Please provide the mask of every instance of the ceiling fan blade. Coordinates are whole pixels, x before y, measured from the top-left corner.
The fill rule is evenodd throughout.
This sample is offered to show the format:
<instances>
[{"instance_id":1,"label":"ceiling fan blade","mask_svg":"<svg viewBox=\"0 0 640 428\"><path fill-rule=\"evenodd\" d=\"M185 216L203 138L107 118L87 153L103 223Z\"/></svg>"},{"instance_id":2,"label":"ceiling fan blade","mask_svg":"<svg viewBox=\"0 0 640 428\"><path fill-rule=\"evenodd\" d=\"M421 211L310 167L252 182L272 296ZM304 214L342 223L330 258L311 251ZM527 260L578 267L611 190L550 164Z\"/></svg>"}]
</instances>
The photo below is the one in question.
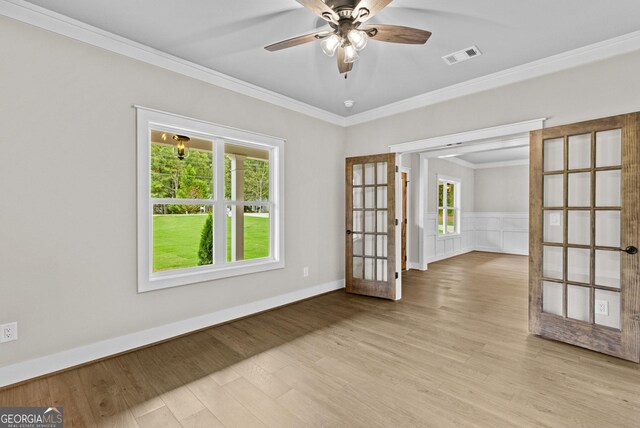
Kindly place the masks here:
<instances>
[{"instance_id":1,"label":"ceiling fan blade","mask_svg":"<svg viewBox=\"0 0 640 428\"><path fill-rule=\"evenodd\" d=\"M312 42L325 37L334 33L326 31L321 31L289 39L276 43L270 45L265 47L266 50L272 52L292 47L306 43Z\"/></svg>"},{"instance_id":2,"label":"ceiling fan blade","mask_svg":"<svg viewBox=\"0 0 640 428\"><path fill-rule=\"evenodd\" d=\"M321 0L295 0L300 4L314 12L317 15L329 22L338 23L339 17L337 13Z\"/></svg>"},{"instance_id":3,"label":"ceiling fan blade","mask_svg":"<svg viewBox=\"0 0 640 428\"><path fill-rule=\"evenodd\" d=\"M376 25L367 25L362 28L374 40L386 42L406 44L425 44L432 34L431 32L419 29L409 27L390 25L374 24Z\"/></svg>"},{"instance_id":4,"label":"ceiling fan blade","mask_svg":"<svg viewBox=\"0 0 640 428\"><path fill-rule=\"evenodd\" d=\"M354 9L352 13L352 18L359 22L365 22L371 18L387 6L393 0L361 0ZM361 11L363 9L368 10L368 14L364 15Z\"/></svg>"},{"instance_id":5,"label":"ceiling fan blade","mask_svg":"<svg viewBox=\"0 0 640 428\"><path fill-rule=\"evenodd\" d=\"M337 62L340 74L343 74L351 71L353 67L353 63L346 63L344 62L345 56L345 52L344 47L340 46L337 51Z\"/></svg>"}]
</instances>

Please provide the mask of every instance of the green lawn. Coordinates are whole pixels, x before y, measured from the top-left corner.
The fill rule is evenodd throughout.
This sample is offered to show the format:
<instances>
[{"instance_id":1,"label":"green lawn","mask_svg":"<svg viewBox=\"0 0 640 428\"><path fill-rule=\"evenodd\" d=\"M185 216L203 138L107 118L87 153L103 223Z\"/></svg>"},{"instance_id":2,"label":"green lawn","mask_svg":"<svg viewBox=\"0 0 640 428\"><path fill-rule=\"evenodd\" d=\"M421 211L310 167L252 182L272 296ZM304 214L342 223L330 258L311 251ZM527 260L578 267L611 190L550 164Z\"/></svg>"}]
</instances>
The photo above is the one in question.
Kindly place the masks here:
<instances>
[{"instance_id":1,"label":"green lawn","mask_svg":"<svg viewBox=\"0 0 640 428\"><path fill-rule=\"evenodd\" d=\"M157 271L175 268L193 267L198 265L198 254L201 232L206 220L207 214L195 214L191 215L154 215L153 220L153 270ZM269 256L269 218L263 217L257 217L250 214L245 214L245 259L263 258ZM226 258L230 261L231 247L231 219L227 217L227 250Z\"/></svg>"}]
</instances>

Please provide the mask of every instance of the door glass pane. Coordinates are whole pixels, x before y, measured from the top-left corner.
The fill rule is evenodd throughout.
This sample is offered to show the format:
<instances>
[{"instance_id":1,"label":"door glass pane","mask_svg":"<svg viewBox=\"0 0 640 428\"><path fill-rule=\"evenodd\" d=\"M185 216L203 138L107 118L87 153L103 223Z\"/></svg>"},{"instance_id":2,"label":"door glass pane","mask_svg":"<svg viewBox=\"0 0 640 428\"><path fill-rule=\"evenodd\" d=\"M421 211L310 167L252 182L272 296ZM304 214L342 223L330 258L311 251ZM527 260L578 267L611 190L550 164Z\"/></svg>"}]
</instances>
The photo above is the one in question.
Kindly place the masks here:
<instances>
[{"instance_id":1,"label":"door glass pane","mask_svg":"<svg viewBox=\"0 0 640 428\"><path fill-rule=\"evenodd\" d=\"M564 191L564 174L556 174L554 175L548 175L544 176L544 187L543 191L544 195L544 207L562 207L564 203L563 195Z\"/></svg>"},{"instance_id":2,"label":"door glass pane","mask_svg":"<svg viewBox=\"0 0 640 428\"><path fill-rule=\"evenodd\" d=\"M570 285L568 285L567 292L567 317L578 320L588 322L589 320L589 308L590 288Z\"/></svg>"},{"instance_id":3,"label":"door glass pane","mask_svg":"<svg viewBox=\"0 0 640 428\"><path fill-rule=\"evenodd\" d=\"M361 257L353 257L353 278L359 279L363 279L363 260L365 260Z\"/></svg>"},{"instance_id":4,"label":"door glass pane","mask_svg":"<svg viewBox=\"0 0 640 428\"><path fill-rule=\"evenodd\" d=\"M379 162L377 165L377 184L387 184L387 162Z\"/></svg>"},{"instance_id":5,"label":"door glass pane","mask_svg":"<svg viewBox=\"0 0 640 428\"><path fill-rule=\"evenodd\" d=\"M564 138L557 138L559 139L545 140L544 143L544 171L556 171L564 169Z\"/></svg>"},{"instance_id":6,"label":"door glass pane","mask_svg":"<svg viewBox=\"0 0 640 428\"><path fill-rule=\"evenodd\" d=\"M602 171L596 172L596 206L603 207L617 207L621 206L621 170L615 170L613 171Z\"/></svg>"},{"instance_id":7,"label":"door glass pane","mask_svg":"<svg viewBox=\"0 0 640 428\"><path fill-rule=\"evenodd\" d=\"M387 211L386 210L384 211L378 211L376 212L378 224L377 222L377 232L380 233L387 233L388 225Z\"/></svg>"},{"instance_id":8,"label":"door glass pane","mask_svg":"<svg viewBox=\"0 0 640 428\"><path fill-rule=\"evenodd\" d=\"M620 211L596 211L596 224L595 230L596 246L606 246L619 248L621 244L620 236L621 234Z\"/></svg>"},{"instance_id":9,"label":"door glass pane","mask_svg":"<svg viewBox=\"0 0 640 428\"><path fill-rule=\"evenodd\" d=\"M590 211L568 211L568 220L567 224L568 230L568 243L578 245L590 245L591 235L591 215Z\"/></svg>"},{"instance_id":10,"label":"door glass pane","mask_svg":"<svg viewBox=\"0 0 640 428\"><path fill-rule=\"evenodd\" d=\"M589 207L591 204L591 173L575 173L573 174L569 174L568 205L570 207Z\"/></svg>"},{"instance_id":11,"label":"door glass pane","mask_svg":"<svg viewBox=\"0 0 640 428\"><path fill-rule=\"evenodd\" d=\"M363 235L361 234L352 234L353 238L352 249L353 255L362 256L363 254Z\"/></svg>"},{"instance_id":12,"label":"door glass pane","mask_svg":"<svg viewBox=\"0 0 640 428\"><path fill-rule=\"evenodd\" d=\"M362 169L362 164L356 164L354 165L353 166L353 184L354 186L358 186L363 184L363 179L362 175L363 173Z\"/></svg>"},{"instance_id":13,"label":"door glass pane","mask_svg":"<svg viewBox=\"0 0 640 428\"><path fill-rule=\"evenodd\" d=\"M568 280L573 282L590 283L590 250L573 248L567 248L567 276Z\"/></svg>"},{"instance_id":14,"label":"door glass pane","mask_svg":"<svg viewBox=\"0 0 640 428\"><path fill-rule=\"evenodd\" d=\"M375 256L375 235L364 235L364 255L367 256Z\"/></svg>"},{"instance_id":15,"label":"door glass pane","mask_svg":"<svg viewBox=\"0 0 640 428\"><path fill-rule=\"evenodd\" d=\"M554 243L563 243L563 215L562 211L544 211L543 238L543 242Z\"/></svg>"},{"instance_id":16,"label":"door glass pane","mask_svg":"<svg viewBox=\"0 0 640 428\"><path fill-rule=\"evenodd\" d=\"M352 205L353 203L353 208L359 208L359 209L363 208L363 189L361 188L353 188L353 198Z\"/></svg>"},{"instance_id":17,"label":"door glass pane","mask_svg":"<svg viewBox=\"0 0 640 428\"><path fill-rule=\"evenodd\" d=\"M375 215L375 211L365 211L364 213L365 225L365 229L364 231L369 233L373 233L377 230L375 230L376 225L375 223L376 219Z\"/></svg>"},{"instance_id":18,"label":"door glass pane","mask_svg":"<svg viewBox=\"0 0 640 428\"><path fill-rule=\"evenodd\" d=\"M620 288L620 278L621 266L620 251L610 251L596 250L595 255L595 284L597 285L616 288Z\"/></svg>"},{"instance_id":19,"label":"door glass pane","mask_svg":"<svg viewBox=\"0 0 640 428\"><path fill-rule=\"evenodd\" d=\"M561 247L543 246L543 277L553 279L563 279L563 248Z\"/></svg>"},{"instance_id":20,"label":"door glass pane","mask_svg":"<svg viewBox=\"0 0 640 428\"><path fill-rule=\"evenodd\" d=\"M380 257L387 257L387 236L385 235L378 235L377 238L377 256Z\"/></svg>"},{"instance_id":21,"label":"door glass pane","mask_svg":"<svg viewBox=\"0 0 640 428\"><path fill-rule=\"evenodd\" d=\"M556 315L563 316L563 288L562 284L544 281L543 282L543 312Z\"/></svg>"},{"instance_id":22,"label":"door glass pane","mask_svg":"<svg viewBox=\"0 0 640 428\"><path fill-rule=\"evenodd\" d=\"M363 211L353 211L353 231L356 232L362 232L363 230Z\"/></svg>"},{"instance_id":23,"label":"door glass pane","mask_svg":"<svg viewBox=\"0 0 640 428\"><path fill-rule=\"evenodd\" d=\"M594 304L595 314L595 323L597 324L619 329L620 327L620 292L595 289L595 300Z\"/></svg>"},{"instance_id":24,"label":"door glass pane","mask_svg":"<svg viewBox=\"0 0 640 428\"><path fill-rule=\"evenodd\" d=\"M377 208L384 209L388 208L387 207L387 186L378 186L377 189Z\"/></svg>"},{"instance_id":25,"label":"door glass pane","mask_svg":"<svg viewBox=\"0 0 640 428\"><path fill-rule=\"evenodd\" d=\"M387 281L387 260L376 259L376 268L377 274L376 276L378 281Z\"/></svg>"},{"instance_id":26,"label":"door glass pane","mask_svg":"<svg viewBox=\"0 0 640 428\"><path fill-rule=\"evenodd\" d=\"M364 184L367 185L371 185L375 184L375 164L373 163L368 163L364 165L364 173L365 179Z\"/></svg>"},{"instance_id":27,"label":"door glass pane","mask_svg":"<svg viewBox=\"0 0 640 428\"><path fill-rule=\"evenodd\" d=\"M376 208L375 207L375 187L365 187L364 191L365 193L365 208L370 209Z\"/></svg>"},{"instance_id":28,"label":"door glass pane","mask_svg":"<svg viewBox=\"0 0 640 428\"><path fill-rule=\"evenodd\" d=\"M570 136L568 141L569 147L569 169L576 169L591 168L591 134L583 134L581 135Z\"/></svg>"},{"instance_id":29,"label":"door glass pane","mask_svg":"<svg viewBox=\"0 0 640 428\"><path fill-rule=\"evenodd\" d=\"M364 279L367 280L375 280L375 259L371 258L365 258L364 261Z\"/></svg>"},{"instance_id":30,"label":"door glass pane","mask_svg":"<svg viewBox=\"0 0 640 428\"><path fill-rule=\"evenodd\" d=\"M609 131L599 132L596 135L596 167L617 166L621 165L621 146L622 134L621 129L617 129Z\"/></svg>"}]
</instances>

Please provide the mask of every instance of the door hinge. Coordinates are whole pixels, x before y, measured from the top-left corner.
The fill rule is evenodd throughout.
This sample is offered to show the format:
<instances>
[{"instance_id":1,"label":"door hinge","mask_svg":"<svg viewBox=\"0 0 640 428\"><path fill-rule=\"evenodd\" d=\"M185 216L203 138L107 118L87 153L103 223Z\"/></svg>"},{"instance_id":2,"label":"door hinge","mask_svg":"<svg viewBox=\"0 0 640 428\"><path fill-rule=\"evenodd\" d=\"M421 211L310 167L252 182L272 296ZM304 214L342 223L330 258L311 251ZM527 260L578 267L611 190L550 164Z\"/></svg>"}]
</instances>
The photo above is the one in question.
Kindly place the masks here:
<instances>
[{"instance_id":1,"label":"door hinge","mask_svg":"<svg viewBox=\"0 0 640 428\"><path fill-rule=\"evenodd\" d=\"M398 226L399 224L399 223L398 219L395 219L395 225Z\"/></svg>"},{"instance_id":2,"label":"door hinge","mask_svg":"<svg viewBox=\"0 0 640 428\"><path fill-rule=\"evenodd\" d=\"M399 167L397 165L395 168L396 173L400 172L399 171Z\"/></svg>"},{"instance_id":3,"label":"door hinge","mask_svg":"<svg viewBox=\"0 0 640 428\"><path fill-rule=\"evenodd\" d=\"M407 256L405 256L404 259L405 262L407 262Z\"/></svg>"},{"instance_id":4,"label":"door hinge","mask_svg":"<svg viewBox=\"0 0 640 428\"><path fill-rule=\"evenodd\" d=\"M398 279L399 277L399 273L397 272L395 272L395 279Z\"/></svg>"}]
</instances>

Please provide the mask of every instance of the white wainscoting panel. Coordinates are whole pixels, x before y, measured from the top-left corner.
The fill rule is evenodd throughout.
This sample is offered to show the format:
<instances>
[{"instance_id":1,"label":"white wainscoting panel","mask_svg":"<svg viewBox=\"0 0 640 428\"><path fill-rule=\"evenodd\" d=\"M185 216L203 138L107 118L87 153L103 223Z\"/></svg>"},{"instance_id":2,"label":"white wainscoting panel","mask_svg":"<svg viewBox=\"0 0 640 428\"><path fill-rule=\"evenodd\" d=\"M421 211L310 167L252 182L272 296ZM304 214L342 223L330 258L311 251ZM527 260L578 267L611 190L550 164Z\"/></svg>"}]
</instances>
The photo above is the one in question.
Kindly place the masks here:
<instances>
[{"instance_id":1,"label":"white wainscoting panel","mask_svg":"<svg viewBox=\"0 0 640 428\"><path fill-rule=\"evenodd\" d=\"M461 231L459 235L441 237L437 235L436 222L437 218L435 213L426 213L424 231L426 258L425 262L430 263L466 253L472 251L484 251L523 255L528 255L529 240L528 235L528 213L503 213L495 212L485 213L462 213Z\"/></svg>"}]
</instances>

